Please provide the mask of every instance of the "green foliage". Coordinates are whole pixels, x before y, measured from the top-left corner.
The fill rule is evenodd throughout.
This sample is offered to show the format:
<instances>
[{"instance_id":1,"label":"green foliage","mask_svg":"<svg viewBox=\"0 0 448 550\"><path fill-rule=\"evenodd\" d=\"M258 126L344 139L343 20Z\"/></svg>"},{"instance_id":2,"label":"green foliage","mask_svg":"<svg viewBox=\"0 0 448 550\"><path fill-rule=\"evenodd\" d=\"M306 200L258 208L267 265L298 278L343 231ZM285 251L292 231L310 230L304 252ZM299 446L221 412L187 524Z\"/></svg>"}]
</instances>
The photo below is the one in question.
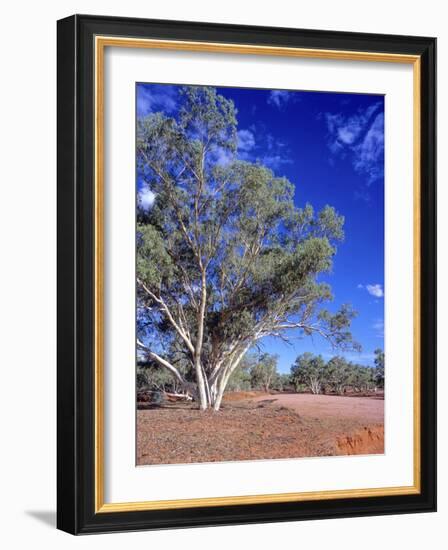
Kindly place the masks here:
<instances>
[{"instance_id":1,"label":"green foliage","mask_svg":"<svg viewBox=\"0 0 448 550\"><path fill-rule=\"evenodd\" d=\"M346 361L343 357L335 356L328 361L326 368L325 381L329 386L332 391L340 395L343 394L352 381L353 370L352 365Z\"/></svg>"},{"instance_id":2,"label":"green foliage","mask_svg":"<svg viewBox=\"0 0 448 550\"><path fill-rule=\"evenodd\" d=\"M298 357L291 368L291 379L297 392L301 392L307 390L313 393L320 393L326 391L330 391L339 395L342 395L349 389L355 392L362 392L373 391L382 386L378 379L378 365L374 368L355 364L347 361L343 356L334 356L326 364L321 356L314 356L311 352L306 352ZM382 381L384 386L384 370Z\"/></svg>"},{"instance_id":3,"label":"green foliage","mask_svg":"<svg viewBox=\"0 0 448 550\"><path fill-rule=\"evenodd\" d=\"M164 392L166 391L177 392L177 386L175 378L167 371L159 368L155 364L140 363L137 368L137 373L136 382L137 390L146 390Z\"/></svg>"},{"instance_id":4,"label":"green foliage","mask_svg":"<svg viewBox=\"0 0 448 550\"><path fill-rule=\"evenodd\" d=\"M311 352L306 352L298 356L294 364L291 368L291 379L297 391L302 385L308 388L313 394L320 394L326 379L326 374L325 370L326 366L324 361L321 355L315 356Z\"/></svg>"},{"instance_id":5,"label":"green foliage","mask_svg":"<svg viewBox=\"0 0 448 550\"><path fill-rule=\"evenodd\" d=\"M375 376L374 374L375 382L379 388L384 388L385 370L385 356L384 351L380 349L377 349L374 351L375 357L374 361L375 365Z\"/></svg>"},{"instance_id":6,"label":"green foliage","mask_svg":"<svg viewBox=\"0 0 448 550\"><path fill-rule=\"evenodd\" d=\"M251 376L250 372L254 365L256 360L255 357L251 355L247 355L234 371L232 373L230 377L226 387L227 391L249 391L254 388L252 388L251 380Z\"/></svg>"},{"instance_id":7,"label":"green foliage","mask_svg":"<svg viewBox=\"0 0 448 550\"><path fill-rule=\"evenodd\" d=\"M236 110L233 103L217 93L215 89L210 87L200 87L190 86L182 89L182 94L186 100L180 111L180 127L186 131L192 141L197 141L201 143L212 143L216 146L232 152L236 152L237 142L237 137L236 128L237 124L236 115Z\"/></svg>"},{"instance_id":8,"label":"green foliage","mask_svg":"<svg viewBox=\"0 0 448 550\"><path fill-rule=\"evenodd\" d=\"M154 288L160 287L163 281L167 284L171 284L175 271L175 263L166 250L161 234L156 229L153 225L139 223L137 227L138 240L137 244L139 252L137 256L137 272L139 276L149 287Z\"/></svg>"},{"instance_id":9,"label":"green foliage","mask_svg":"<svg viewBox=\"0 0 448 550\"><path fill-rule=\"evenodd\" d=\"M351 386L355 392L364 392L372 390L376 387L374 375L375 375L375 370L370 367L366 367L359 365L353 365L352 368L351 378L350 378L349 382Z\"/></svg>"},{"instance_id":10,"label":"green foliage","mask_svg":"<svg viewBox=\"0 0 448 550\"><path fill-rule=\"evenodd\" d=\"M287 373L282 373L277 376L275 380L273 385L273 389L281 391L285 391L290 390L293 388L292 380L291 379L291 375Z\"/></svg>"},{"instance_id":11,"label":"green foliage","mask_svg":"<svg viewBox=\"0 0 448 550\"><path fill-rule=\"evenodd\" d=\"M263 353L259 358L257 363L252 367L250 372L252 388L263 389L266 393L273 386L278 377L277 368L278 356L265 353Z\"/></svg>"}]
</instances>

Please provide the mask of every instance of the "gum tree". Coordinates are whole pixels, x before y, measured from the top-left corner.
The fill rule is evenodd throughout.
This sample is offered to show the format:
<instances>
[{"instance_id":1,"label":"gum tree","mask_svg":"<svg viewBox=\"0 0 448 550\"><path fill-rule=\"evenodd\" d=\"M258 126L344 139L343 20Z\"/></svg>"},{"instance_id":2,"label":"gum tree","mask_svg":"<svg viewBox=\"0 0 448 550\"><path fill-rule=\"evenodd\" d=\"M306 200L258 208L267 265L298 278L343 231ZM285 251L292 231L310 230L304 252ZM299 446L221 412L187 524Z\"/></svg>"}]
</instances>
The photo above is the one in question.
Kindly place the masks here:
<instances>
[{"instance_id":1,"label":"gum tree","mask_svg":"<svg viewBox=\"0 0 448 550\"><path fill-rule=\"evenodd\" d=\"M322 306L332 298L330 286L318 280L318 275L330 271L337 241L343 238L343 219L329 205L316 214L309 204L300 209L294 205L294 185L259 163L244 162L237 159L237 123L235 105L211 88L188 87L182 90L176 116L169 117L162 113L154 113L138 121L137 154L139 176L156 197L152 207L139 215L137 230L138 351L165 369L198 401L201 409L219 409L228 380L248 351L269 335L289 339L292 333L304 336L319 334L335 346L352 347L353 343L349 329L353 311L346 305L332 314ZM174 356L189 368L187 377L177 368Z\"/></svg>"},{"instance_id":2,"label":"gum tree","mask_svg":"<svg viewBox=\"0 0 448 550\"><path fill-rule=\"evenodd\" d=\"M375 382L377 387L384 388L385 373L384 368L385 370L385 355L382 349L379 348L374 351L375 360L374 358L375 370Z\"/></svg>"},{"instance_id":3,"label":"gum tree","mask_svg":"<svg viewBox=\"0 0 448 550\"><path fill-rule=\"evenodd\" d=\"M267 393L279 376L277 369L278 356L267 353L263 353L258 359L256 363L252 368L250 373L251 375L252 387L256 388L260 387Z\"/></svg>"},{"instance_id":4,"label":"gum tree","mask_svg":"<svg viewBox=\"0 0 448 550\"><path fill-rule=\"evenodd\" d=\"M329 360L326 366L326 380L333 391L339 395L343 395L346 389L350 384L352 380L354 370L352 365L346 361L344 357L336 356Z\"/></svg>"},{"instance_id":5,"label":"gum tree","mask_svg":"<svg viewBox=\"0 0 448 550\"><path fill-rule=\"evenodd\" d=\"M320 394L327 381L327 367L325 362L321 355L316 356L309 352L305 352L298 356L291 368L291 378L297 392L301 386L305 386L307 388L314 394Z\"/></svg>"}]
</instances>

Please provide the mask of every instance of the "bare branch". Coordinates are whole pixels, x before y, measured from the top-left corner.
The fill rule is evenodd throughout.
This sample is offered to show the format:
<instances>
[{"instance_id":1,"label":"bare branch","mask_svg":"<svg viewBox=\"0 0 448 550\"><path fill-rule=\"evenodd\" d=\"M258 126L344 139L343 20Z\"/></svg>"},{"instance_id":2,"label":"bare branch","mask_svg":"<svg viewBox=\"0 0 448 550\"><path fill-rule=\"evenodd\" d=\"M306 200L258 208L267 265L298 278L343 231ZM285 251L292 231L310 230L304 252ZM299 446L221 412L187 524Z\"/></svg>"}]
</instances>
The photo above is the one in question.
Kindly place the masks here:
<instances>
[{"instance_id":1,"label":"bare branch","mask_svg":"<svg viewBox=\"0 0 448 550\"><path fill-rule=\"evenodd\" d=\"M185 343L190 351L193 353L195 352L195 348L185 332L179 325L175 320L168 307L162 298L158 297L137 277L137 282L141 287L152 299L158 303L168 319L179 335Z\"/></svg>"},{"instance_id":2,"label":"bare branch","mask_svg":"<svg viewBox=\"0 0 448 550\"><path fill-rule=\"evenodd\" d=\"M137 340L137 347L146 353L150 357L153 359L159 364L165 368L175 376L180 383L185 384L187 383L179 371L169 362L165 359L161 357L156 353L152 351L139 340Z\"/></svg>"}]
</instances>

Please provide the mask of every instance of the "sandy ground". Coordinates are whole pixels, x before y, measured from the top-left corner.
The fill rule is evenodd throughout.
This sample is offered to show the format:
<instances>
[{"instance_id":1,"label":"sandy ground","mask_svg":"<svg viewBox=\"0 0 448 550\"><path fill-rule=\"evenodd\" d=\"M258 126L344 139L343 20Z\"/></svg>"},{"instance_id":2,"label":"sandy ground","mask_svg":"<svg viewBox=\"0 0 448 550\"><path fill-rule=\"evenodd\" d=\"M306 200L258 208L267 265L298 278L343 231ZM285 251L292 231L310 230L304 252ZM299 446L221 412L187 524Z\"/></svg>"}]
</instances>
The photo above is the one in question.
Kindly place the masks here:
<instances>
[{"instance_id":1,"label":"sandy ground","mask_svg":"<svg viewBox=\"0 0 448 550\"><path fill-rule=\"evenodd\" d=\"M273 404L286 407L296 412L302 416L320 418L324 418L335 417L347 419L355 419L363 421L369 424L384 423L384 401L382 398L368 397L351 397L327 395L297 394L279 394L270 396L269 399L274 399ZM256 401L261 401L266 399L266 395L253 398Z\"/></svg>"},{"instance_id":2,"label":"sandy ground","mask_svg":"<svg viewBox=\"0 0 448 550\"><path fill-rule=\"evenodd\" d=\"M384 400L375 398L358 397L316 396L304 394L268 394L230 395L219 412L200 412L189 404L172 404L159 408L147 407L137 411L137 464L199 463L206 462L360 454L380 454L384 452L384 437L383 420Z\"/></svg>"}]
</instances>

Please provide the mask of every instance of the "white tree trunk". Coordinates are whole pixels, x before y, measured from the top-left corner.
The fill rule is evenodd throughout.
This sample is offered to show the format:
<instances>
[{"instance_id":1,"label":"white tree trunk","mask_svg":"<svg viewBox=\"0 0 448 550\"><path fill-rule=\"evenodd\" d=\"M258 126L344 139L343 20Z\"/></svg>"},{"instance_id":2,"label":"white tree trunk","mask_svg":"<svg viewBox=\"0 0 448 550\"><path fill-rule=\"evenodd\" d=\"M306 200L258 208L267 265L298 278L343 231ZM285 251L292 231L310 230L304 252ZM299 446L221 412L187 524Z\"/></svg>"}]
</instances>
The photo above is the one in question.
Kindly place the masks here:
<instances>
[{"instance_id":1,"label":"white tree trunk","mask_svg":"<svg viewBox=\"0 0 448 550\"><path fill-rule=\"evenodd\" d=\"M314 378L313 377L310 381L310 388L313 394L320 394L321 388L321 386L320 381Z\"/></svg>"},{"instance_id":2,"label":"white tree trunk","mask_svg":"<svg viewBox=\"0 0 448 550\"><path fill-rule=\"evenodd\" d=\"M199 404L200 410L207 410L209 403L209 401L207 397L206 384L202 367L198 358L195 362L195 366L196 378L198 392Z\"/></svg>"},{"instance_id":3,"label":"white tree trunk","mask_svg":"<svg viewBox=\"0 0 448 550\"><path fill-rule=\"evenodd\" d=\"M224 375L220 380L217 387L217 391L215 399L213 404L213 408L215 411L219 411L221 406L222 400L228 380L228 379L230 375L226 376Z\"/></svg>"},{"instance_id":4,"label":"white tree trunk","mask_svg":"<svg viewBox=\"0 0 448 550\"><path fill-rule=\"evenodd\" d=\"M217 376L216 389L217 389L216 396L212 404L215 411L219 410L221 406L223 396L228 382L231 375L239 365L242 359L248 350L251 344L248 344L235 356L232 357L233 361L229 364L223 363L221 367L221 374Z\"/></svg>"}]
</instances>

